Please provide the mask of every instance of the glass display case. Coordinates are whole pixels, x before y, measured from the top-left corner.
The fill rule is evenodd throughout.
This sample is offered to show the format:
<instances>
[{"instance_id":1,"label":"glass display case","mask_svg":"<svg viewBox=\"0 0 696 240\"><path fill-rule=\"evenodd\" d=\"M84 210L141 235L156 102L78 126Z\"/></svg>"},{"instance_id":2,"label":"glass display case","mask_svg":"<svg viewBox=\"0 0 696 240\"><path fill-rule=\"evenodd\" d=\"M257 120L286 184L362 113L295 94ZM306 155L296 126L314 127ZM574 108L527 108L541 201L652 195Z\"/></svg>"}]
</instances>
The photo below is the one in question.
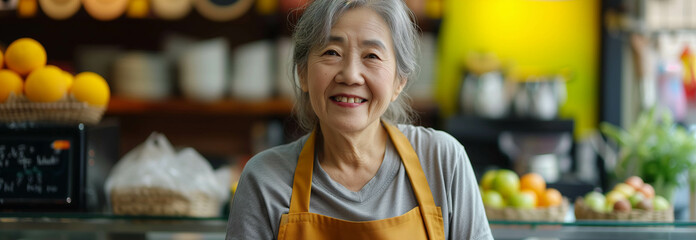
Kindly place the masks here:
<instances>
[{"instance_id":1,"label":"glass display case","mask_svg":"<svg viewBox=\"0 0 696 240\"><path fill-rule=\"evenodd\" d=\"M548 222L490 221L492 232L495 239L636 239L692 239L696 238L696 222L681 222L659 223L635 222L599 221Z\"/></svg>"},{"instance_id":2,"label":"glass display case","mask_svg":"<svg viewBox=\"0 0 696 240\"><path fill-rule=\"evenodd\" d=\"M224 239L227 220L223 218L159 217L145 216L122 216L103 214L79 213L0 213L0 240L9 239ZM492 232L495 239L692 239L696 238L696 222L679 221L668 223L625 222L609 221L579 221L555 222L500 221L490 221Z\"/></svg>"}]
</instances>

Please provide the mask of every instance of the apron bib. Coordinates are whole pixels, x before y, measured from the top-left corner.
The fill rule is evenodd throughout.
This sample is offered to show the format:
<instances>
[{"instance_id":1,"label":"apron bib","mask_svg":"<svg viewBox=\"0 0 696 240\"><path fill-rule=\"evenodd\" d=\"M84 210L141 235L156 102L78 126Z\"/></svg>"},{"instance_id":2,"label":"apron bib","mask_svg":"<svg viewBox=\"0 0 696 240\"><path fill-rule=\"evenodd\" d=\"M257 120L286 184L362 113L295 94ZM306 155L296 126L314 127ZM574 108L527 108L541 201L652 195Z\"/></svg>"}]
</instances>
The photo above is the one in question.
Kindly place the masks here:
<instances>
[{"instance_id":1,"label":"apron bib","mask_svg":"<svg viewBox=\"0 0 696 240\"><path fill-rule=\"evenodd\" d=\"M347 221L309 212L309 208L314 157L314 151L316 130L312 132L304 145L300 154L294 177L293 188L290 203L289 214L282 214L278 236L278 240L295 239L375 239L383 240L392 239L444 239L444 227L441 209L435 205L428 183L416 154L407 138L395 126L382 122L402 160L419 205L401 216L372 221Z\"/></svg>"}]
</instances>

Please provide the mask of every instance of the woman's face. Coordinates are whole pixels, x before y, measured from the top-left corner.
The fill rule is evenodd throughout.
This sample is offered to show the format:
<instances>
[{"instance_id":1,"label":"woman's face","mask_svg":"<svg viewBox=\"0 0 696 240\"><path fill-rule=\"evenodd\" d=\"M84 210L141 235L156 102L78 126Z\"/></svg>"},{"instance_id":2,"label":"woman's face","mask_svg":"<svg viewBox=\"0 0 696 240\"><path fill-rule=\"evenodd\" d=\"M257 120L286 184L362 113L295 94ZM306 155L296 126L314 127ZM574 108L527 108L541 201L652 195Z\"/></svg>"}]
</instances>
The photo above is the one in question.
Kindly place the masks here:
<instances>
[{"instance_id":1,"label":"woman's face","mask_svg":"<svg viewBox=\"0 0 696 240\"><path fill-rule=\"evenodd\" d=\"M373 124L379 124L379 119L391 102L395 100L407 82L397 77L396 68L396 60L390 31L386 23L376 12L367 8L357 8L349 10L342 15L331 29L327 45L323 47L316 47L310 51L306 71L300 71L302 90L309 93L310 101L313 109L318 117L323 128L327 127L342 132L353 132L362 130Z\"/></svg>"}]
</instances>

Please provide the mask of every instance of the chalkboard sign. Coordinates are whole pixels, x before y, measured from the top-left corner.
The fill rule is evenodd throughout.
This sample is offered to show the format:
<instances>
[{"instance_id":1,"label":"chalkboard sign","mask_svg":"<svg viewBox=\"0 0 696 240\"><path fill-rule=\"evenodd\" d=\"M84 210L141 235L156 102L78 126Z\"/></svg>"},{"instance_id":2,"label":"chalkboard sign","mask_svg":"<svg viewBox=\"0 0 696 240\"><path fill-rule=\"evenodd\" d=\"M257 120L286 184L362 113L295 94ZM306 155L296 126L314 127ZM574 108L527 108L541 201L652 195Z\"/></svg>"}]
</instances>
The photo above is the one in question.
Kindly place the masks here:
<instances>
[{"instance_id":1,"label":"chalkboard sign","mask_svg":"<svg viewBox=\"0 0 696 240\"><path fill-rule=\"evenodd\" d=\"M117 122L111 121L103 122L97 125L36 123L32 122L8 123L0 123L0 212L33 211L47 212L56 211L103 211L107 206L103 185L112 165L118 160L119 131Z\"/></svg>"},{"instance_id":2,"label":"chalkboard sign","mask_svg":"<svg viewBox=\"0 0 696 240\"><path fill-rule=\"evenodd\" d=\"M24 123L14 123L0 124L0 211L66 211L85 209L85 181L86 177L85 160L85 128L84 124L63 125L36 123L28 122Z\"/></svg>"},{"instance_id":3,"label":"chalkboard sign","mask_svg":"<svg viewBox=\"0 0 696 240\"><path fill-rule=\"evenodd\" d=\"M12 138L0 136L0 203L35 201L49 201L70 203L72 194L72 182L74 158L74 139L58 136L12 137Z\"/></svg>"}]
</instances>

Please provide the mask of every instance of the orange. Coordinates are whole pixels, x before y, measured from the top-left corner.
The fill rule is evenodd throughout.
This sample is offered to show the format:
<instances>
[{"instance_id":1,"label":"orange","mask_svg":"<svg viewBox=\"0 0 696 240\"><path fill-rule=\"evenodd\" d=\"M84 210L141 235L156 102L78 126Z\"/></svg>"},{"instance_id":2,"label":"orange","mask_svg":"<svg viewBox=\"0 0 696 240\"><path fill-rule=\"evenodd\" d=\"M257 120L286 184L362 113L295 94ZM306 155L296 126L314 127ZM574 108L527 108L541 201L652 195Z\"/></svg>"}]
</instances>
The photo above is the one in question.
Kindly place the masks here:
<instances>
[{"instance_id":1,"label":"orange","mask_svg":"<svg viewBox=\"0 0 696 240\"><path fill-rule=\"evenodd\" d=\"M3 54L1 50L0 51L0 69L2 69L3 65Z\"/></svg>"},{"instance_id":2,"label":"orange","mask_svg":"<svg viewBox=\"0 0 696 240\"><path fill-rule=\"evenodd\" d=\"M63 71L64 79L66 83L66 86L69 92L71 90L74 80L74 78L72 74L66 71Z\"/></svg>"},{"instance_id":3,"label":"orange","mask_svg":"<svg viewBox=\"0 0 696 240\"><path fill-rule=\"evenodd\" d=\"M6 101L10 94L10 93L14 93L16 95L21 95L23 88L23 82L20 76L16 73L10 70L0 69L0 104Z\"/></svg>"},{"instance_id":4,"label":"orange","mask_svg":"<svg viewBox=\"0 0 696 240\"><path fill-rule=\"evenodd\" d=\"M526 190L524 189L530 190L535 193L539 197L543 196L544 193L546 189L546 183L544 179L539 174L535 173L527 173L520 178L520 189L522 190Z\"/></svg>"},{"instance_id":5,"label":"orange","mask_svg":"<svg viewBox=\"0 0 696 240\"><path fill-rule=\"evenodd\" d=\"M553 188L548 188L544 193L540 199L540 201L539 206L548 207L556 206L560 205L562 201L562 197L561 193L557 190Z\"/></svg>"},{"instance_id":6,"label":"orange","mask_svg":"<svg viewBox=\"0 0 696 240\"><path fill-rule=\"evenodd\" d=\"M91 72L82 72L74 77L74 80L71 91L74 97L79 101L85 102L91 105L98 106L105 106L108 104L110 96L110 90L106 80L99 75L95 73Z\"/></svg>"},{"instance_id":7,"label":"orange","mask_svg":"<svg viewBox=\"0 0 696 240\"><path fill-rule=\"evenodd\" d=\"M65 82L67 90L69 91L72 86L74 80L73 75L66 71L64 71L58 67L53 65L46 65L46 68L50 68L55 69L61 71L63 76L62 78Z\"/></svg>"},{"instance_id":8,"label":"orange","mask_svg":"<svg viewBox=\"0 0 696 240\"><path fill-rule=\"evenodd\" d=\"M44 47L36 40L29 38L22 38L17 40L16 40L9 45L5 53L5 61L8 68L23 76L25 76L34 70L46 66L47 56Z\"/></svg>"},{"instance_id":9,"label":"orange","mask_svg":"<svg viewBox=\"0 0 696 240\"><path fill-rule=\"evenodd\" d=\"M31 72L27 78L25 84L25 94L28 99L33 102L54 102L63 98L67 91L67 87L64 80L62 71L56 67L47 66L37 69Z\"/></svg>"}]
</instances>

